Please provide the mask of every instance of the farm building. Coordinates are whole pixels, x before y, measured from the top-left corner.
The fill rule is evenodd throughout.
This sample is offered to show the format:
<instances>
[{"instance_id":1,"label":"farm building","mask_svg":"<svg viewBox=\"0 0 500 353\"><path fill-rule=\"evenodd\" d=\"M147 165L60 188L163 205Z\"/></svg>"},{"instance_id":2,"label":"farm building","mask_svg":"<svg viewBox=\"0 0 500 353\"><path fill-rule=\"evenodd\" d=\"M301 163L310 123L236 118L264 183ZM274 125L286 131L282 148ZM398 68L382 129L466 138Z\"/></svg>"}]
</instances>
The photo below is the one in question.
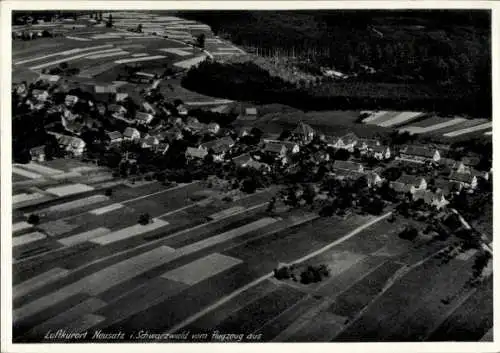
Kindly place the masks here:
<instances>
[{"instance_id":1,"label":"farm building","mask_svg":"<svg viewBox=\"0 0 500 353\"><path fill-rule=\"evenodd\" d=\"M315 135L315 132L313 128L309 125L302 122L301 121L293 132L294 134L298 136L302 143L306 144L312 141Z\"/></svg>"},{"instance_id":2,"label":"farm building","mask_svg":"<svg viewBox=\"0 0 500 353\"><path fill-rule=\"evenodd\" d=\"M375 139L359 139L356 145L356 148L361 151L359 152L365 153L369 151L371 151L375 148L381 145L380 141Z\"/></svg>"},{"instance_id":3,"label":"farm building","mask_svg":"<svg viewBox=\"0 0 500 353\"><path fill-rule=\"evenodd\" d=\"M234 144L234 140L230 137L225 137L218 139L201 144L199 148L204 150L208 152L212 150L214 159L219 161L223 159L225 155L225 153L229 151Z\"/></svg>"},{"instance_id":4,"label":"farm building","mask_svg":"<svg viewBox=\"0 0 500 353\"><path fill-rule=\"evenodd\" d=\"M390 187L394 189L397 192L407 192L414 193L419 190L427 190L427 183L425 179L426 178L409 175L403 175L394 182L390 182Z\"/></svg>"},{"instance_id":5,"label":"farm building","mask_svg":"<svg viewBox=\"0 0 500 353\"><path fill-rule=\"evenodd\" d=\"M118 131L112 131L114 132L109 132L106 134L109 141L109 143L114 144L119 143L123 141L123 138L122 134Z\"/></svg>"},{"instance_id":6,"label":"farm building","mask_svg":"<svg viewBox=\"0 0 500 353\"><path fill-rule=\"evenodd\" d=\"M419 146L409 145L400 150L400 155L398 159L404 160L417 163L435 162L439 162L440 158L441 158L440 153L437 149L433 148L429 148L424 146Z\"/></svg>"},{"instance_id":7,"label":"farm building","mask_svg":"<svg viewBox=\"0 0 500 353\"><path fill-rule=\"evenodd\" d=\"M144 125L148 125L153 119L153 115L143 112L137 112L135 116L135 121L137 124Z\"/></svg>"},{"instance_id":8,"label":"farm building","mask_svg":"<svg viewBox=\"0 0 500 353\"><path fill-rule=\"evenodd\" d=\"M212 122L208 124L207 128L208 132L215 134L217 134L220 130L220 125L214 122Z\"/></svg>"},{"instance_id":9,"label":"farm building","mask_svg":"<svg viewBox=\"0 0 500 353\"><path fill-rule=\"evenodd\" d=\"M362 164L353 162L347 161L336 160L333 165L333 169L336 170L342 170L360 172L360 173L364 171L364 168Z\"/></svg>"},{"instance_id":10,"label":"farm building","mask_svg":"<svg viewBox=\"0 0 500 353\"><path fill-rule=\"evenodd\" d=\"M286 156L287 150L286 146L283 143L279 142L269 141L271 142L266 142L263 148L263 152L266 153L273 155L277 158L281 158Z\"/></svg>"},{"instance_id":11,"label":"farm building","mask_svg":"<svg viewBox=\"0 0 500 353\"><path fill-rule=\"evenodd\" d=\"M37 100L42 102L46 101L49 96L49 94L47 90L34 89L32 93L32 96Z\"/></svg>"},{"instance_id":12,"label":"farm building","mask_svg":"<svg viewBox=\"0 0 500 353\"><path fill-rule=\"evenodd\" d=\"M47 83L54 84L56 83L62 78L58 75L52 75L46 74L42 74L38 77L38 81L49 82Z\"/></svg>"},{"instance_id":13,"label":"farm building","mask_svg":"<svg viewBox=\"0 0 500 353\"><path fill-rule=\"evenodd\" d=\"M30 152L31 160L34 161L42 162L45 161L45 145L41 145L41 146L34 147L30 149Z\"/></svg>"},{"instance_id":14,"label":"farm building","mask_svg":"<svg viewBox=\"0 0 500 353\"><path fill-rule=\"evenodd\" d=\"M110 104L108 107L108 111L112 113L114 115L120 116L124 115L127 111L128 110L124 107L120 105L114 104Z\"/></svg>"},{"instance_id":15,"label":"farm building","mask_svg":"<svg viewBox=\"0 0 500 353\"><path fill-rule=\"evenodd\" d=\"M126 93L117 92L115 96L115 101L117 102L121 102L125 100L127 97L128 99L128 94Z\"/></svg>"},{"instance_id":16,"label":"farm building","mask_svg":"<svg viewBox=\"0 0 500 353\"><path fill-rule=\"evenodd\" d=\"M79 99L76 96L72 95L67 95L65 98L65 102L66 106L72 106L77 103Z\"/></svg>"},{"instance_id":17,"label":"farm building","mask_svg":"<svg viewBox=\"0 0 500 353\"><path fill-rule=\"evenodd\" d=\"M370 171L365 173L367 181L368 187L373 187L382 185L384 179L382 178L378 172L374 171Z\"/></svg>"},{"instance_id":18,"label":"farm building","mask_svg":"<svg viewBox=\"0 0 500 353\"><path fill-rule=\"evenodd\" d=\"M449 202L445 197L443 192L434 192L427 190L417 190L412 196L414 201L421 200L423 200L426 205L433 206L439 210L446 206Z\"/></svg>"},{"instance_id":19,"label":"farm building","mask_svg":"<svg viewBox=\"0 0 500 353\"><path fill-rule=\"evenodd\" d=\"M365 176L365 174L364 173L357 170L337 169L336 168L333 172L329 174L332 175L336 178L334 179L343 180L356 180L361 178Z\"/></svg>"},{"instance_id":20,"label":"farm building","mask_svg":"<svg viewBox=\"0 0 500 353\"><path fill-rule=\"evenodd\" d=\"M85 150L86 144L82 139L75 137L64 135L57 133L49 133L55 136L60 147L63 150L67 153L72 155L76 157L81 156Z\"/></svg>"},{"instance_id":21,"label":"farm building","mask_svg":"<svg viewBox=\"0 0 500 353\"><path fill-rule=\"evenodd\" d=\"M477 187L477 178L475 175L466 173L462 173L452 172L449 177L448 179L451 181L460 183L463 187L467 188L474 189Z\"/></svg>"},{"instance_id":22,"label":"farm building","mask_svg":"<svg viewBox=\"0 0 500 353\"><path fill-rule=\"evenodd\" d=\"M383 146L374 146L371 152L373 153L373 157L379 160L389 159L391 156L391 152L389 147Z\"/></svg>"},{"instance_id":23,"label":"farm building","mask_svg":"<svg viewBox=\"0 0 500 353\"><path fill-rule=\"evenodd\" d=\"M124 130L123 135L123 139L126 140L137 140L141 138L141 134L140 133L136 128L128 127Z\"/></svg>"},{"instance_id":24,"label":"farm building","mask_svg":"<svg viewBox=\"0 0 500 353\"><path fill-rule=\"evenodd\" d=\"M189 147L188 147L185 153L185 155L186 159L190 160L197 159L201 159L205 158L208 154L208 152L206 150L197 148Z\"/></svg>"},{"instance_id":25,"label":"farm building","mask_svg":"<svg viewBox=\"0 0 500 353\"><path fill-rule=\"evenodd\" d=\"M147 149L157 148L156 147L158 144L159 146L159 139L154 136L147 136L141 140L141 147Z\"/></svg>"},{"instance_id":26,"label":"farm building","mask_svg":"<svg viewBox=\"0 0 500 353\"><path fill-rule=\"evenodd\" d=\"M328 146L338 149L345 149L351 152L353 152L355 147L358 142L359 138L353 133L349 133L341 137L326 137Z\"/></svg>"}]
</instances>

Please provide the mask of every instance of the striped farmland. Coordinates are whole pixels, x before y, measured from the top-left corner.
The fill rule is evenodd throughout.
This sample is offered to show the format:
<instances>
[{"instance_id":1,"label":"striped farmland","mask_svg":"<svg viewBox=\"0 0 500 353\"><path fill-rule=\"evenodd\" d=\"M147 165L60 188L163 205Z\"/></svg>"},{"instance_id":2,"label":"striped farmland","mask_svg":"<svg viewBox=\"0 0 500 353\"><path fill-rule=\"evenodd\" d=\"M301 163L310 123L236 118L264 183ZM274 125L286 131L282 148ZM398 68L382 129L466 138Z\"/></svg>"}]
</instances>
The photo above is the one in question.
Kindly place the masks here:
<instances>
[{"instance_id":1,"label":"striped farmland","mask_svg":"<svg viewBox=\"0 0 500 353\"><path fill-rule=\"evenodd\" d=\"M378 123L377 125L383 127L391 127L393 126L402 124L418 118L422 116L424 114L420 112L402 112L395 117Z\"/></svg>"},{"instance_id":2,"label":"striped farmland","mask_svg":"<svg viewBox=\"0 0 500 353\"><path fill-rule=\"evenodd\" d=\"M412 134L421 134L430 132L434 132L447 127L456 125L466 120L463 118L452 118L448 119L440 118L431 118L420 122L413 125L403 127L398 130L401 132L408 132Z\"/></svg>"},{"instance_id":3,"label":"striped farmland","mask_svg":"<svg viewBox=\"0 0 500 353\"><path fill-rule=\"evenodd\" d=\"M447 127L435 132L435 134L440 135L458 130L478 125L488 122L488 120L484 119L468 119L464 121L452 126Z\"/></svg>"},{"instance_id":4,"label":"striped farmland","mask_svg":"<svg viewBox=\"0 0 500 353\"><path fill-rule=\"evenodd\" d=\"M471 133L482 130L488 129L492 127L492 122L487 122L489 123L485 123L478 125L469 127L458 130L444 134L442 135L445 137L454 137L462 135Z\"/></svg>"}]
</instances>

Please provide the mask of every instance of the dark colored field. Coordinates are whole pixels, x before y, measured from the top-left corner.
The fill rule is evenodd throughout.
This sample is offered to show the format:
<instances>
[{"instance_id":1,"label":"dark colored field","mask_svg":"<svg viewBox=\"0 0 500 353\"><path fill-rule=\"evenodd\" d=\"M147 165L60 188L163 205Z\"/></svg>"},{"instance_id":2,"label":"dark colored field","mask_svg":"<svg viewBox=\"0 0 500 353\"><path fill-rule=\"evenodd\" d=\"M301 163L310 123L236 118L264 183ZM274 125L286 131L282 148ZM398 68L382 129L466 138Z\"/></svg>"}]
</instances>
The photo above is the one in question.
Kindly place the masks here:
<instances>
[{"instance_id":1,"label":"dark colored field","mask_svg":"<svg viewBox=\"0 0 500 353\"><path fill-rule=\"evenodd\" d=\"M427 338L431 341L478 341L489 329L493 324L493 281L489 280L483 285L479 287L477 292L468 299L451 314L442 325Z\"/></svg>"},{"instance_id":2,"label":"dark colored field","mask_svg":"<svg viewBox=\"0 0 500 353\"><path fill-rule=\"evenodd\" d=\"M386 283L401 266L390 261L383 264L364 278L357 282L351 287L340 295L335 302L329 309L334 314L351 318L364 307L370 303L378 293L382 290Z\"/></svg>"},{"instance_id":3,"label":"dark colored field","mask_svg":"<svg viewBox=\"0 0 500 353\"><path fill-rule=\"evenodd\" d=\"M247 334L259 330L265 323L289 309L294 310L293 305L306 294L286 286L283 286L266 296L250 304L231 315L214 329L220 332L234 332Z\"/></svg>"}]
</instances>

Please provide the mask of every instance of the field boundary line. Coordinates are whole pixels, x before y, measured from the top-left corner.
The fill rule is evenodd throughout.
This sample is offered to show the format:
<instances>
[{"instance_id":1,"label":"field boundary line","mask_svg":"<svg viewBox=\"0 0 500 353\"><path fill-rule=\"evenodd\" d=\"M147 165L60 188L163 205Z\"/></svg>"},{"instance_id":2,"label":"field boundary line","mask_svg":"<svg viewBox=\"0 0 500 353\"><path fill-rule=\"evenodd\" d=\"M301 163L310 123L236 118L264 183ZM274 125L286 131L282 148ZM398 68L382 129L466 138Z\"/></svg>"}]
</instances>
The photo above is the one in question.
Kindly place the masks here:
<instances>
[{"instance_id":1,"label":"field boundary line","mask_svg":"<svg viewBox=\"0 0 500 353\"><path fill-rule=\"evenodd\" d=\"M228 295L227 295L204 309L182 321L165 332L171 334L188 325L232 299L247 290L273 276L273 271L258 278ZM366 223L363 225L358 227L343 237L291 263L297 263L305 261L322 253L356 235L365 229L378 222L390 216L393 212L391 211Z\"/></svg>"}]
</instances>

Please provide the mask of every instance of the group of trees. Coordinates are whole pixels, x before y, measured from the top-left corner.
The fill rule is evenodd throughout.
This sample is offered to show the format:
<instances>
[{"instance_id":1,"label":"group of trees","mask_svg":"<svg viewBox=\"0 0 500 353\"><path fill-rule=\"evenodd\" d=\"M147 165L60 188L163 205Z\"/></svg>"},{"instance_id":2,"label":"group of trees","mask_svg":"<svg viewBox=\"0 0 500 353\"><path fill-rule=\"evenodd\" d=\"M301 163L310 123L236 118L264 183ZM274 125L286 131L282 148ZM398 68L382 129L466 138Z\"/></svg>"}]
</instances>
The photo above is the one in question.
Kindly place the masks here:
<instances>
[{"instance_id":1,"label":"group of trees","mask_svg":"<svg viewBox=\"0 0 500 353\"><path fill-rule=\"evenodd\" d=\"M283 266L274 270L274 275L276 279L283 280L292 279L293 281L297 281L300 279L301 284L307 284L319 282L326 278L330 276L330 270L325 264L321 264L316 266L312 265L308 266L300 272L300 275L297 275L297 271L300 271L301 267L297 265Z\"/></svg>"},{"instance_id":2,"label":"group of trees","mask_svg":"<svg viewBox=\"0 0 500 353\"><path fill-rule=\"evenodd\" d=\"M272 76L260 67L251 62L233 64L216 62L207 60L196 67L191 68L183 79L181 84L187 88L202 93L225 98L263 103L281 103L304 110L355 109L411 109L438 112L444 114L467 114L484 117L490 117L491 107L491 95L485 95L484 85L466 85L438 86L433 84L421 83L410 84L406 83L367 82L357 79L338 82L328 82L310 87L298 87L278 77Z\"/></svg>"}]
</instances>

